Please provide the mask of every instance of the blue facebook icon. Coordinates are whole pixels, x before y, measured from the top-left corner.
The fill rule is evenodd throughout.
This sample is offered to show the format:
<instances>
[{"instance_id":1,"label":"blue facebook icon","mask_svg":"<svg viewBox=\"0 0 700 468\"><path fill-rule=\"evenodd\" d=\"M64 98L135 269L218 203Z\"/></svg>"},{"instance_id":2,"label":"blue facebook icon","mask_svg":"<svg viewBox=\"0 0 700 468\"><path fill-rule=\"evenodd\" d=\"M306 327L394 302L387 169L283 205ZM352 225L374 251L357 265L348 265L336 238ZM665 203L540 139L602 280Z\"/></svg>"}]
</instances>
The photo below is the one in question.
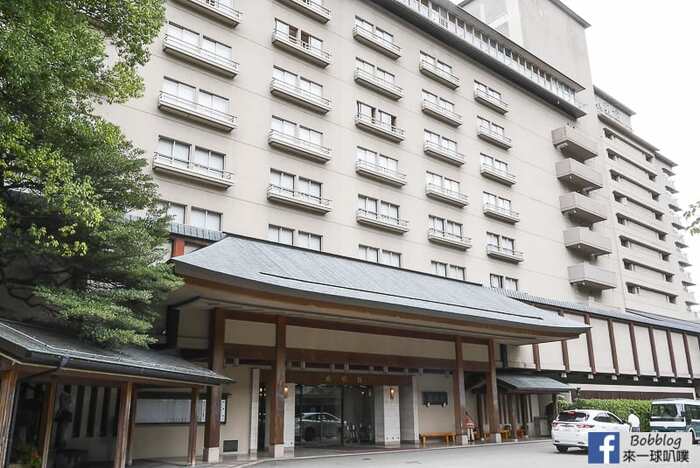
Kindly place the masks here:
<instances>
[{"instance_id":1,"label":"blue facebook icon","mask_svg":"<svg viewBox=\"0 0 700 468\"><path fill-rule=\"evenodd\" d=\"M588 464L620 464L620 434L616 432L588 432Z\"/></svg>"}]
</instances>

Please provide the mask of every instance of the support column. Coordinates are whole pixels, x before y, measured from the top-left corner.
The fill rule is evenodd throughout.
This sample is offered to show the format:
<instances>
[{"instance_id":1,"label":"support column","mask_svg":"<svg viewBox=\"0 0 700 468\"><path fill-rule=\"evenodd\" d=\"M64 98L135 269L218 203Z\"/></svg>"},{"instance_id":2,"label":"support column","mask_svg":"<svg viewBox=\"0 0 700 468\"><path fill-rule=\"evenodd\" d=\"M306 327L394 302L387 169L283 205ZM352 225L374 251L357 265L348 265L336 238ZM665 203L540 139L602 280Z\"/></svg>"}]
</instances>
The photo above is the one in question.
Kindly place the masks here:
<instances>
[{"instance_id":1,"label":"support column","mask_svg":"<svg viewBox=\"0 0 700 468\"><path fill-rule=\"evenodd\" d=\"M556 419L558 415L559 411L558 394L553 394L552 396L553 412L553 416L552 414L553 419Z\"/></svg>"},{"instance_id":2,"label":"support column","mask_svg":"<svg viewBox=\"0 0 700 468\"><path fill-rule=\"evenodd\" d=\"M284 409L285 405L284 388L286 381L286 317L278 317L276 325L276 340L275 351L270 389L268 396L270 407L270 426L269 430L270 448L271 453L274 458L284 457Z\"/></svg>"},{"instance_id":3,"label":"support column","mask_svg":"<svg viewBox=\"0 0 700 468\"><path fill-rule=\"evenodd\" d=\"M400 412L399 403L400 399L398 387L394 386L380 385L374 386L374 409L375 431L375 444L386 446L399 445L401 440L400 419Z\"/></svg>"},{"instance_id":4,"label":"support column","mask_svg":"<svg viewBox=\"0 0 700 468\"><path fill-rule=\"evenodd\" d=\"M284 447L286 452L293 452L295 445L295 384L286 382L285 387L287 389L286 393L284 413Z\"/></svg>"},{"instance_id":5,"label":"support column","mask_svg":"<svg viewBox=\"0 0 700 468\"><path fill-rule=\"evenodd\" d=\"M399 386L399 393L400 430L401 438L401 442L415 444L419 444L419 422L418 411L420 402L416 376L410 376L410 384Z\"/></svg>"},{"instance_id":6,"label":"support column","mask_svg":"<svg viewBox=\"0 0 700 468\"><path fill-rule=\"evenodd\" d=\"M462 341L461 337L455 337L455 366L453 374L453 400L454 412L455 444L464 445L468 443L468 438L466 429L464 426L464 421L466 401L464 375Z\"/></svg>"},{"instance_id":7,"label":"support column","mask_svg":"<svg viewBox=\"0 0 700 468\"><path fill-rule=\"evenodd\" d=\"M199 400L199 388L193 387L191 391L190 418L188 434L188 451L187 464L190 466L196 466L196 453L197 431L198 424L197 411Z\"/></svg>"},{"instance_id":8,"label":"support column","mask_svg":"<svg viewBox=\"0 0 700 468\"><path fill-rule=\"evenodd\" d=\"M3 372L0 376L0 467L5 467L9 458L8 450L10 442L13 410L15 399L18 374L16 368L11 368Z\"/></svg>"},{"instance_id":9,"label":"support column","mask_svg":"<svg viewBox=\"0 0 700 468\"><path fill-rule=\"evenodd\" d=\"M117 429L113 468L125 468L126 464L126 456L128 441L129 418L131 411L131 404L133 389L133 383L129 382L120 385L117 419Z\"/></svg>"},{"instance_id":10,"label":"support column","mask_svg":"<svg viewBox=\"0 0 700 468\"><path fill-rule=\"evenodd\" d=\"M42 407L39 438L39 454L41 458L41 468L47 468L53 429L55 402L56 398L57 386L56 381L52 381L47 384L47 390Z\"/></svg>"},{"instance_id":11,"label":"support column","mask_svg":"<svg viewBox=\"0 0 700 468\"><path fill-rule=\"evenodd\" d=\"M250 408L249 446L248 451L249 455L257 455L258 443L258 426L259 408L260 386L260 369L256 368L249 369L251 374L250 383L250 399L251 403Z\"/></svg>"},{"instance_id":12,"label":"support column","mask_svg":"<svg viewBox=\"0 0 700 468\"><path fill-rule=\"evenodd\" d=\"M132 394L131 407L131 411L129 423L129 430L126 463L127 466L133 466L134 450L133 448L134 444L135 433L136 423L135 425L138 400L138 390L135 386Z\"/></svg>"},{"instance_id":13,"label":"support column","mask_svg":"<svg viewBox=\"0 0 700 468\"><path fill-rule=\"evenodd\" d=\"M221 407L221 387L217 385L208 387L207 392L205 427L203 454L203 459L205 463L218 463L220 460L220 429ZM225 329L225 317L222 310L215 309L210 312L209 348L209 366L211 370L219 373L223 372L225 357L224 351Z\"/></svg>"},{"instance_id":14,"label":"support column","mask_svg":"<svg viewBox=\"0 0 700 468\"><path fill-rule=\"evenodd\" d=\"M518 406L517 395L513 394L509 395L507 393L506 397L509 403L511 429L511 436L513 440L517 440L517 433L518 425L517 426L518 419L517 412Z\"/></svg>"},{"instance_id":15,"label":"support column","mask_svg":"<svg viewBox=\"0 0 700 468\"><path fill-rule=\"evenodd\" d=\"M485 393L486 408L489 424L490 442L498 443L502 442L500 431L499 403L497 387L496 370L497 346L494 339L488 340L488 369L486 375L486 395Z\"/></svg>"}]
</instances>

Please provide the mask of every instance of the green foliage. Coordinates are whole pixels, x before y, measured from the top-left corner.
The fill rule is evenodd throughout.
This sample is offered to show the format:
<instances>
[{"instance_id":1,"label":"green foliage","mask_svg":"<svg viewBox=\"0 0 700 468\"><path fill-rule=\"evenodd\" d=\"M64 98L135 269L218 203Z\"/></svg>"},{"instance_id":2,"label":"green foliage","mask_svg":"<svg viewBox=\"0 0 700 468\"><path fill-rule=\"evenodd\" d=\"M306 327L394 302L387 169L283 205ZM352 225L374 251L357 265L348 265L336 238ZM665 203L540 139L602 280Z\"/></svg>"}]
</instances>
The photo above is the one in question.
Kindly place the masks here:
<instances>
[{"instance_id":1,"label":"green foliage","mask_svg":"<svg viewBox=\"0 0 700 468\"><path fill-rule=\"evenodd\" d=\"M626 422L629 415L633 410L640 419L641 431L646 432L650 431L651 401L645 400L631 400L621 399L617 400L597 399L578 399L572 403L560 404L561 410L578 409L593 409L607 411L614 414Z\"/></svg>"},{"instance_id":2,"label":"green foliage","mask_svg":"<svg viewBox=\"0 0 700 468\"><path fill-rule=\"evenodd\" d=\"M164 22L163 0L7 0L0 3L0 286L12 297L46 313L46 317L77 331L84 338L106 345L129 344L146 345L155 315L155 305L180 283L168 266L159 262L167 235L163 213L158 209L156 184L143 172L142 152L123 136L119 128L101 118L95 110L98 105L123 102L142 93L143 83L136 70L149 59L149 46ZM130 212L146 213L145 220L126 217Z\"/></svg>"},{"instance_id":3,"label":"green foliage","mask_svg":"<svg viewBox=\"0 0 700 468\"><path fill-rule=\"evenodd\" d=\"M684 214L685 219L689 221L685 229L692 235L696 235L700 233L700 202L697 202L690 205L688 209Z\"/></svg>"}]
</instances>

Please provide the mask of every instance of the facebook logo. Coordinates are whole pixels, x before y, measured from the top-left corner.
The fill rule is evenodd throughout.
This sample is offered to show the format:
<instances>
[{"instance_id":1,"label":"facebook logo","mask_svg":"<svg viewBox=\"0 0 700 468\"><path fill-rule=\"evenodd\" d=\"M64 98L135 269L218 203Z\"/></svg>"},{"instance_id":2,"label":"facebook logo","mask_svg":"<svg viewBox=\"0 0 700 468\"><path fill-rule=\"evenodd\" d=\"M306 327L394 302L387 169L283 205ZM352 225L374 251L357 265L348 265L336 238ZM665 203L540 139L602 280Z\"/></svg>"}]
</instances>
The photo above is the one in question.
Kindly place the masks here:
<instances>
[{"instance_id":1,"label":"facebook logo","mask_svg":"<svg viewBox=\"0 0 700 468\"><path fill-rule=\"evenodd\" d=\"M620 464L620 434L616 432L588 432L588 464Z\"/></svg>"}]
</instances>

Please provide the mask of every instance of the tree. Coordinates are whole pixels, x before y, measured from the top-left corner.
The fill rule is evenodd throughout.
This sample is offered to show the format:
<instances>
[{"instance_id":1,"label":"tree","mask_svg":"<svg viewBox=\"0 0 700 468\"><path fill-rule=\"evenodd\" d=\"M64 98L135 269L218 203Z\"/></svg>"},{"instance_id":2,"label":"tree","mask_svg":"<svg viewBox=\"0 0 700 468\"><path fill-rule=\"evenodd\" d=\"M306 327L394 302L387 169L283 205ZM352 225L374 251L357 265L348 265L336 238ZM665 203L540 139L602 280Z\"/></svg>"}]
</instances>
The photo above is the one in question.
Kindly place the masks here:
<instances>
[{"instance_id":1,"label":"tree","mask_svg":"<svg viewBox=\"0 0 700 468\"><path fill-rule=\"evenodd\" d=\"M685 219L689 222L685 228L691 235L695 235L700 234L700 202L692 203L684 214Z\"/></svg>"},{"instance_id":2,"label":"tree","mask_svg":"<svg viewBox=\"0 0 700 468\"><path fill-rule=\"evenodd\" d=\"M157 316L156 306L180 281L162 260L161 246L167 241L166 220L158 206L157 187L143 169L142 151L132 145L118 128L95 113L99 105L124 102L141 94L144 85L136 70L149 59L149 46L164 22L163 0L6 0L0 3L0 269L0 306L4 315L13 314L19 303L31 314L73 330L84 338L106 346L126 344L145 345L151 341L149 333ZM137 211L143 216L126 216Z\"/></svg>"}]
</instances>

